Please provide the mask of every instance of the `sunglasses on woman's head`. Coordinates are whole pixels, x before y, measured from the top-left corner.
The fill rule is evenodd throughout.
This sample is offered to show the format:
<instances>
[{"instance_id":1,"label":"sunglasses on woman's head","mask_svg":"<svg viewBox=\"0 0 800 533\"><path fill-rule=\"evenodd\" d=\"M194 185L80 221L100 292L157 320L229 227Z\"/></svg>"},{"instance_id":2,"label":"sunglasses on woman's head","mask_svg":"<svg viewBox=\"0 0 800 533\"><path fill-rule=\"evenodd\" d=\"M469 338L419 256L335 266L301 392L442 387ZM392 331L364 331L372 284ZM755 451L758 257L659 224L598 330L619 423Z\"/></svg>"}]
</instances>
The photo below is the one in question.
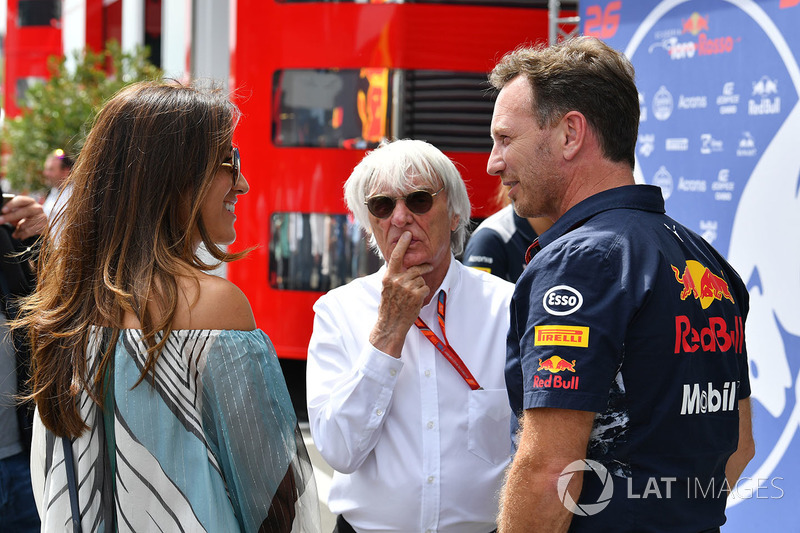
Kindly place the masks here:
<instances>
[{"instance_id":1,"label":"sunglasses on woman's head","mask_svg":"<svg viewBox=\"0 0 800 533\"><path fill-rule=\"evenodd\" d=\"M231 188L236 188L240 175L240 156L238 148L233 148L232 153L231 162L224 162L220 165L226 168L230 168L232 173L233 187Z\"/></svg>"},{"instance_id":2,"label":"sunglasses on woman's head","mask_svg":"<svg viewBox=\"0 0 800 533\"><path fill-rule=\"evenodd\" d=\"M365 203L370 213L377 218L382 219L389 217L393 212L398 200L403 200L407 208L413 213L419 215L425 214L433 207L434 197L444 190L444 186L434 193L424 190L420 190L414 191L403 197L392 197L384 195L378 195L372 196L366 199Z\"/></svg>"}]
</instances>

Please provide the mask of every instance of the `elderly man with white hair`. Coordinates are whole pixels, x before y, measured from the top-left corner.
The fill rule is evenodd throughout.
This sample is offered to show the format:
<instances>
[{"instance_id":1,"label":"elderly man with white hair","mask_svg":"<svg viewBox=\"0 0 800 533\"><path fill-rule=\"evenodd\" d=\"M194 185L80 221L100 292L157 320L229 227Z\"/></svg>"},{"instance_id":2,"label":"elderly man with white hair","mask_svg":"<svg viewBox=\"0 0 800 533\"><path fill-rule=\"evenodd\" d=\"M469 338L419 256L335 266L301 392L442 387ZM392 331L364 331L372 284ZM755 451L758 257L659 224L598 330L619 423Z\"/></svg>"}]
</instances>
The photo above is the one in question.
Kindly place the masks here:
<instances>
[{"instance_id":1,"label":"elderly man with white hair","mask_svg":"<svg viewBox=\"0 0 800 533\"><path fill-rule=\"evenodd\" d=\"M452 162L437 149L424 141L404 140L382 144L358 164L344 186L347 206L369 234L371 244L387 263L377 272L331 291L316 302L314 328L308 352L308 406L312 436L321 455L335 470L328 507L338 515L337 532L390 531L394 532L487 533L496 529L497 497L512 448L509 433L510 413L504 379L505 343L513 284L463 265L454 258L462 252L471 210L464 182Z\"/></svg>"}]
</instances>

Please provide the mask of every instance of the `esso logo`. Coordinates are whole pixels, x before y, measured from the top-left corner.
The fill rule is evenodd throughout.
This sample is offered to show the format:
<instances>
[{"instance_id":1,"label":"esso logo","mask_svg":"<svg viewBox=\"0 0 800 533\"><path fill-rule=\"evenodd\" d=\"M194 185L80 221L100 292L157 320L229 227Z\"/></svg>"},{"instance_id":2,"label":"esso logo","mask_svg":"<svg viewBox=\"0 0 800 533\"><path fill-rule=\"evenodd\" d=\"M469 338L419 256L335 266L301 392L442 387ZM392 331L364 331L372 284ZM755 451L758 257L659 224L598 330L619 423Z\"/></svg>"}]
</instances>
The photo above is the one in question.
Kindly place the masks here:
<instances>
[{"instance_id":1,"label":"esso logo","mask_svg":"<svg viewBox=\"0 0 800 533\"><path fill-rule=\"evenodd\" d=\"M543 298L543 305L546 311L552 315L561 316L567 315L576 311L582 306L583 298L580 292L570 286L564 285L560 285L552 288L547 291Z\"/></svg>"}]
</instances>

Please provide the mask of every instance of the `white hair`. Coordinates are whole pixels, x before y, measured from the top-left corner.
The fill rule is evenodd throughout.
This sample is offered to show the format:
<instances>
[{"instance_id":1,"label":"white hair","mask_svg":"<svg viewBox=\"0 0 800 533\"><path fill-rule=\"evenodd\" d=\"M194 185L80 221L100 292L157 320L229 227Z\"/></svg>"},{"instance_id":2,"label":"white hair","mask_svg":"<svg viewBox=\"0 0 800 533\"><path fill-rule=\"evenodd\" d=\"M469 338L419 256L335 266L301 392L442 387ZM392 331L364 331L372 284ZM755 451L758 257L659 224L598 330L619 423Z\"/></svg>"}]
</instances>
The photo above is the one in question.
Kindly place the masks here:
<instances>
[{"instance_id":1,"label":"white hair","mask_svg":"<svg viewBox=\"0 0 800 533\"><path fill-rule=\"evenodd\" d=\"M380 254L375 238L372 233L368 210L365 204L365 199L379 191L386 192L386 186L391 194L399 196L405 195L419 187L419 182L435 191L443 186L447 197L449 217L458 216L458 226L451 234L451 250L454 255L462 254L467 234L467 227L470 220L471 208L465 184L453 162L438 149L425 141L406 139L394 141L386 141L365 156L354 169L344 186L345 200L348 208L369 236L369 243L374 250Z\"/></svg>"}]
</instances>

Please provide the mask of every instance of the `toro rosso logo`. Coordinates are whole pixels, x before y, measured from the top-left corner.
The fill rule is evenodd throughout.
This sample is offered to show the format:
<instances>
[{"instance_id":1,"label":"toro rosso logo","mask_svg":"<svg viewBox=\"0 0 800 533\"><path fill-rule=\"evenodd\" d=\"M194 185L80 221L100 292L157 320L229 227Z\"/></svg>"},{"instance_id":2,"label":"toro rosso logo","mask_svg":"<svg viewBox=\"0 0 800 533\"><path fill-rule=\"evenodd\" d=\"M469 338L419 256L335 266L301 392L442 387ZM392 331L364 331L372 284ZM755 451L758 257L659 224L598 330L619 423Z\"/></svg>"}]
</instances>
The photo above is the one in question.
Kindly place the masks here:
<instances>
[{"instance_id":1,"label":"toro rosso logo","mask_svg":"<svg viewBox=\"0 0 800 533\"><path fill-rule=\"evenodd\" d=\"M707 308L716 300L726 299L734 303L728 284L722 277L716 275L700 263L693 260L687 260L682 274L678 267L671 265L677 281L682 287L680 294L681 300L686 300L690 295L699 300L703 309Z\"/></svg>"},{"instance_id":2,"label":"toro rosso logo","mask_svg":"<svg viewBox=\"0 0 800 533\"><path fill-rule=\"evenodd\" d=\"M710 15L703 16L696 12L687 19L683 19L680 29L675 28L682 35L690 34L693 38L683 37L687 39L697 39L684 41L677 35L673 35L651 44L648 51L652 54L654 50L659 48L664 49L672 60L692 59L696 56L708 56L731 53L736 43L740 41L742 37L724 36L709 38L710 28Z\"/></svg>"},{"instance_id":3,"label":"toro rosso logo","mask_svg":"<svg viewBox=\"0 0 800 533\"><path fill-rule=\"evenodd\" d=\"M704 17L695 11L688 19L682 19L682 33L690 33L695 36L704 31L709 31L709 24L708 26L709 16Z\"/></svg>"},{"instance_id":4,"label":"toro rosso logo","mask_svg":"<svg viewBox=\"0 0 800 533\"><path fill-rule=\"evenodd\" d=\"M546 311L552 315L559 316L563 316L568 315L576 311L582 306L583 298L579 291L567 285L561 285L550 288L545 294L543 298L543 306Z\"/></svg>"}]
</instances>

